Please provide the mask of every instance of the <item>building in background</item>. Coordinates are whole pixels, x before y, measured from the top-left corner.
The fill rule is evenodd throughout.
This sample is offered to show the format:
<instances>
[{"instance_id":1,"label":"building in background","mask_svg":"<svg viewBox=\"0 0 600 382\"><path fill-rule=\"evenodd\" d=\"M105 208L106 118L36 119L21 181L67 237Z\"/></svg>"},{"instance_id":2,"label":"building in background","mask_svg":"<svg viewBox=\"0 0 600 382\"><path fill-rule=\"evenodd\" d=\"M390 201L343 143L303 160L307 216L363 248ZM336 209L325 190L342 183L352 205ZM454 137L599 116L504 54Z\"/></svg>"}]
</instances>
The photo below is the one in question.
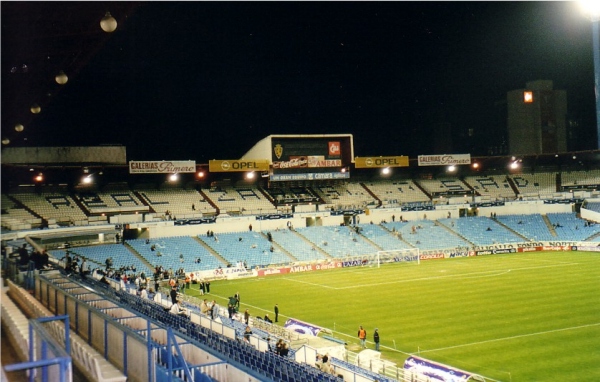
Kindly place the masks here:
<instances>
[{"instance_id":1,"label":"building in background","mask_svg":"<svg viewBox=\"0 0 600 382\"><path fill-rule=\"evenodd\" d=\"M553 90L553 82L549 80L527 81L525 89L513 90L507 93L507 126L509 141L509 153L514 155L558 153L567 151L566 117L567 113L567 99L566 90Z\"/></svg>"}]
</instances>

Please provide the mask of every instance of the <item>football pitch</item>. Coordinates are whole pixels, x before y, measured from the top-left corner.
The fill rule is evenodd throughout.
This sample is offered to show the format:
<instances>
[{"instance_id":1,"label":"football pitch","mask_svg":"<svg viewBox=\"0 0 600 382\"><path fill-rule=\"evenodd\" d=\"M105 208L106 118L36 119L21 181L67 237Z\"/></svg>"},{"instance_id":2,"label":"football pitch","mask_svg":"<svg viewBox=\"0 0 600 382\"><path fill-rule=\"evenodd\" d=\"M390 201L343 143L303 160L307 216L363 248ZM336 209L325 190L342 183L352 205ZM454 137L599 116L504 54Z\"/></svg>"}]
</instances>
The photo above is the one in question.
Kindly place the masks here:
<instances>
[{"instance_id":1,"label":"football pitch","mask_svg":"<svg viewBox=\"0 0 600 382\"><path fill-rule=\"evenodd\" d=\"M357 331L360 324L368 331L368 348L374 348L372 341L373 329L378 327L381 338L382 358L402 365L408 354L413 354L500 381L600 381L600 253L580 252L532 252L456 259L423 261L419 264L388 264L381 267L357 267L265 277L212 282L210 299L215 298L220 305L227 304L225 299L239 291L241 295L241 311L248 308L252 316L264 316L267 312L273 319L273 307L277 302L280 311L279 326L288 318L293 318L333 330L335 337L346 340L348 350L359 351ZM193 286L186 294L197 294L197 284Z\"/></svg>"}]
</instances>

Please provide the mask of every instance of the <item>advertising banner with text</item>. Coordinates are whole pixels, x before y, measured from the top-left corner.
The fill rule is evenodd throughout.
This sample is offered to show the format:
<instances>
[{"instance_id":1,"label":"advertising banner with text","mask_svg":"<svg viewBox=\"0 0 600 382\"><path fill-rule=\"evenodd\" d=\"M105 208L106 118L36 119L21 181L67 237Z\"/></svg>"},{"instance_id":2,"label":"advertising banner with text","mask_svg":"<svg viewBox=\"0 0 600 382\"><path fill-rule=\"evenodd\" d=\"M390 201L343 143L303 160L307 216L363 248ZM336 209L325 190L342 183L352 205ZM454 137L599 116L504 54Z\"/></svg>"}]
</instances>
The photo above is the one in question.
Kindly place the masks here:
<instances>
[{"instance_id":1,"label":"advertising banner with text","mask_svg":"<svg viewBox=\"0 0 600 382\"><path fill-rule=\"evenodd\" d=\"M470 154L453 154L449 155L422 155L418 156L418 166L431 166L454 165L460 165L471 164L471 159Z\"/></svg>"},{"instance_id":2,"label":"advertising banner with text","mask_svg":"<svg viewBox=\"0 0 600 382\"><path fill-rule=\"evenodd\" d=\"M381 156L377 157L355 157L355 168L375 168L398 167L409 167L409 158L406 156Z\"/></svg>"},{"instance_id":3,"label":"advertising banner with text","mask_svg":"<svg viewBox=\"0 0 600 382\"><path fill-rule=\"evenodd\" d=\"M129 161L129 174L154 173L163 173L167 174L178 173L194 173L196 170L196 161Z\"/></svg>"},{"instance_id":4,"label":"advertising banner with text","mask_svg":"<svg viewBox=\"0 0 600 382\"><path fill-rule=\"evenodd\" d=\"M209 172L233 172L256 171L269 171L269 161L265 159L266 160L260 160L256 159L254 160L209 160Z\"/></svg>"}]
</instances>

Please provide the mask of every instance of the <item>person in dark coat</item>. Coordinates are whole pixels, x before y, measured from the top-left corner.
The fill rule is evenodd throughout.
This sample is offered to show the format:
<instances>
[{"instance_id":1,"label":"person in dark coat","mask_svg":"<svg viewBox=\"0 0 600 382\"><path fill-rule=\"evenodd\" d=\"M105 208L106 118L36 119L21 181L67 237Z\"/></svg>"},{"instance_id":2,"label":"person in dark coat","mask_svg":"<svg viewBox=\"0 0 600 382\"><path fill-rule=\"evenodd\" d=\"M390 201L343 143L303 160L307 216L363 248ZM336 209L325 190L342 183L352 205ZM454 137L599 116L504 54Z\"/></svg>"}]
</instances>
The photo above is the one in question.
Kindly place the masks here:
<instances>
[{"instance_id":1,"label":"person in dark coat","mask_svg":"<svg viewBox=\"0 0 600 382\"><path fill-rule=\"evenodd\" d=\"M380 351L380 339L378 331L378 328L375 328L374 331L373 339L375 344L375 349L376 351Z\"/></svg>"},{"instance_id":2,"label":"person in dark coat","mask_svg":"<svg viewBox=\"0 0 600 382\"><path fill-rule=\"evenodd\" d=\"M173 304L175 304L177 301L177 287L175 286L173 286L170 292L170 296Z\"/></svg>"},{"instance_id":3,"label":"person in dark coat","mask_svg":"<svg viewBox=\"0 0 600 382\"><path fill-rule=\"evenodd\" d=\"M279 311L278 304L275 304L274 309L275 318L275 322L278 322L278 317Z\"/></svg>"}]
</instances>

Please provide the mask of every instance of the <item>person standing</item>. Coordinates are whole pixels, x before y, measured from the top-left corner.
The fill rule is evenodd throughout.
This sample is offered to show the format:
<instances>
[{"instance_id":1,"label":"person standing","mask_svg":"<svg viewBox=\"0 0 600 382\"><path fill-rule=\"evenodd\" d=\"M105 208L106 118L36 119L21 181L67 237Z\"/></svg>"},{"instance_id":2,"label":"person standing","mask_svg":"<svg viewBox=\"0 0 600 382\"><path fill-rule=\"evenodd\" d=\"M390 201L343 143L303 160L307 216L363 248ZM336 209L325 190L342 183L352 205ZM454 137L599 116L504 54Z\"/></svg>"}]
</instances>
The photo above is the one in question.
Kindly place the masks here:
<instances>
[{"instance_id":1,"label":"person standing","mask_svg":"<svg viewBox=\"0 0 600 382\"><path fill-rule=\"evenodd\" d=\"M172 288L170 292L170 296L171 298L172 304L175 304L177 300L177 290L176 286L172 286Z\"/></svg>"},{"instance_id":2,"label":"person standing","mask_svg":"<svg viewBox=\"0 0 600 382\"><path fill-rule=\"evenodd\" d=\"M204 295L205 293L205 283L203 279L201 280L200 281L199 287L200 293L200 295Z\"/></svg>"},{"instance_id":3,"label":"person standing","mask_svg":"<svg viewBox=\"0 0 600 382\"><path fill-rule=\"evenodd\" d=\"M362 348L366 348L366 341L367 333L365 329L361 326L360 326L358 331L358 335L360 342L360 344Z\"/></svg>"},{"instance_id":4,"label":"person standing","mask_svg":"<svg viewBox=\"0 0 600 382\"><path fill-rule=\"evenodd\" d=\"M378 331L378 328L375 328L374 331L373 339L375 344L375 349L376 351L380 351L380 339Z\"/></svg>"},{"instance_id":5,"label":"person standing","mask_svg":"<svg viewBox=\"0 0 600 382\"><path fill-rule=\"evenodd\" d=\"M82 279L86 279L86 277L89 273L89 268L87 262L85 258L83 258L81 267L80 272Z\"/></svg>"},{"instance_id":6,"label":"person standing","mask_svg":"<svg viewBox=\"0 0 600 382\"><path fill-rule=\"evenodd\" d=\"M235 302L235 306L238 310L240 306L240 304L241 297L239 291L234 295L235 300L236 300Z\"/></svg>"},{"instance_id":7,"label":"person standing","mask_svg":"<svg viewBox=\"0 0 600 382\"><path fill-rule=\"evenodd\" d=\"M213 300L211 306L211 317L213 320L217 318L219 313L219 307L215 300Z\"/></svg>"},{"instance_id":8,"label":"person standing","mask_svg":"<svg viewBox=\"0 0 600 382\"><path fill-rule=\"evenodd\" d=\"M205 291L208 295L210 292L210 281L207 280L205 283Z\"/></svg>"},{"instance_id":9,"label":"person standing","mask_svg":"<svg viewBox=\"0 0 600 382\"><path fill-rule=\"evenodd\" d=\"M278 322L278 317L279 311L278 304L275 304L274 308L275 318L275 322Z\"/></svg>"},{"instance_id":10,"label":"person standing","mask_svg":"<svg viewBox=\"0 0 600 382\"><path fill-rule=\"evenodd\" d=\"M246 325L249 325L249 320L250 316L249 311L247 308L244 313L244 321Z\"/></svg>"}]
</instances>

